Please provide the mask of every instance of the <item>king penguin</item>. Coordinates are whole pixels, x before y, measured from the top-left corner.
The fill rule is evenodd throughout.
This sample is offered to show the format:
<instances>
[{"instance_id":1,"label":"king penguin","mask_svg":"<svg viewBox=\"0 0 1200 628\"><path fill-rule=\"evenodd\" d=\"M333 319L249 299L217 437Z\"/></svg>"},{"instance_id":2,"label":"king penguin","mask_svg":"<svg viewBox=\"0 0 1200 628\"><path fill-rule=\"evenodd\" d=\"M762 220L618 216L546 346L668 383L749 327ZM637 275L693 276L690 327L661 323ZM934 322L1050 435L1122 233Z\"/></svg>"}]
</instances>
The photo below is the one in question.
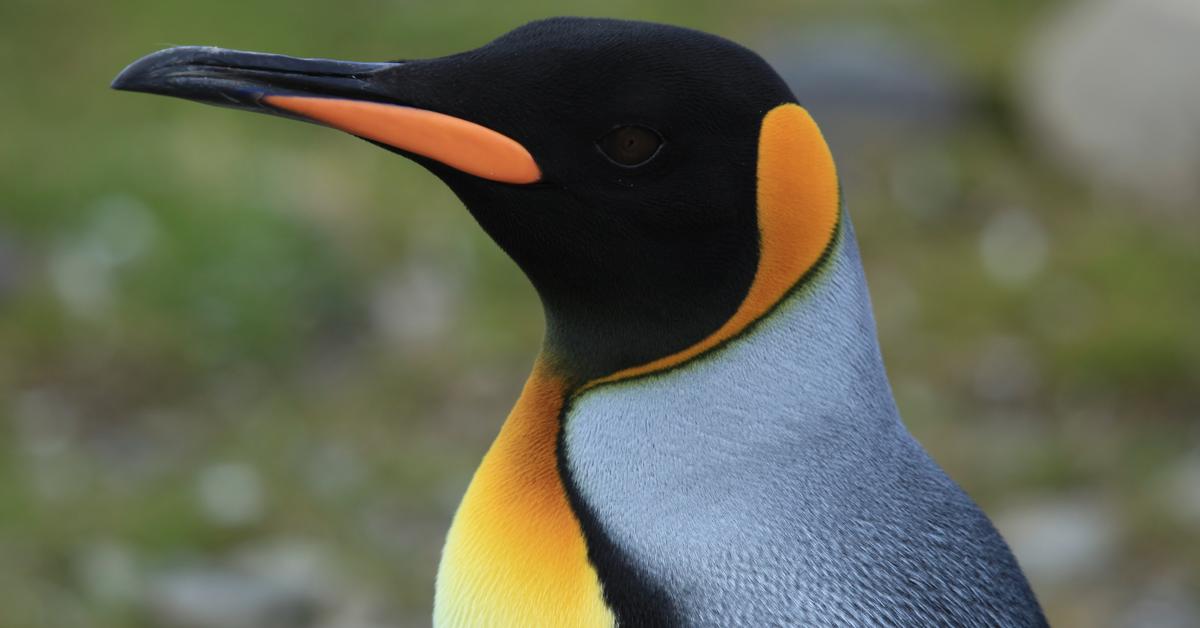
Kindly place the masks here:
<instances>
[{"instance_id":1,"label":"king penguin","mask_svg":"<svg viewBox=\"0 0 1200 628\"><path fill-rule=\"evenodd\" d=\"M447 535L436 583L434 621L438 627L897 626L1043 626L1047 621L1010 550L981 510L930 458L901 423L882 362L853 228L843 206L834 161L818 127L778 75L758 55L726 39L674 26L603 19L559 18L527 24L475 50L439 58L378 63L308 59L203 47L173 47L135 61L113 81L114 88L167 95L322 124L353 134L421 163L444 182L531 281L545 308L546 338L523 391L471 481Z\"/></svg>"}]
</instances>

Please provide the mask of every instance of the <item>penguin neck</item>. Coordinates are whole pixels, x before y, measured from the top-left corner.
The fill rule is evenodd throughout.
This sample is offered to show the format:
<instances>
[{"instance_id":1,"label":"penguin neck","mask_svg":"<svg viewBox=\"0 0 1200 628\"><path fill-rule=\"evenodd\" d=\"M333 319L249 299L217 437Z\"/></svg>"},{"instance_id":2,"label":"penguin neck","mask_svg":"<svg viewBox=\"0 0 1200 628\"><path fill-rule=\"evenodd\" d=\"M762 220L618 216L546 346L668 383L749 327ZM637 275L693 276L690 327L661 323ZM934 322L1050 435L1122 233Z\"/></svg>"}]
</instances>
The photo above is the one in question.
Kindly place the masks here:
<instances>
[{"instance_id":1,"label":"penguin neck","mask_svg":"<svg viewBox=\"0 0 1200 628\"><path fill-rule=\"evenodd\" d=\"M622 262L610 262L614 267L604 278L596 278L593 270L561 269L554 285L548 285L545 268L528 273L541 298L546 326L541 359L563 374L572 390L593 380L652 361L660 356L680 352L713 332L734 313L752 283L757 257L749 251L757 248L752 239L730 250L720 248L729 244L716 241L695 243L695 250L712 252L707 256L680 256L667 265L637 259L633 252L614 252L614 256L628 258Z\"/></svg>"},{"instance_id":2,"label":"penguin neck","mask_svg":"<svg viewBox=\"0 0 1200 628\"><path fill-rule=\"evenodd\" d=\"M669 390L682 397L698 395L723 399L744 408L758 408L738 420L821 424L834 416L843 430L871 429L898 424L899 419L882 360L869 294L852 225L845 212L827 255L818 268L763 315L730 340L681 364L635 377L605 381L586 387L572 397L573 407L590 397L606 397L610 388L617 394L625 391L630 402L642 397L636 389ZM710 389L716 381L719 389L704 391L689 388L684 382L703 380ZM774 381L769 397L764 397L759 382ZM647 394L646 404L660 404L662 397ZM754 438L754 431L747 431L747 438ZM704 373L720 373L718 378Z\"/></svg>"},{"instance_id":3,"label":"penguin neck","mask_svg":"<svg viewBox=\"0 0 1200 628\"><path fill-rule=\"evenodd\" d=\"M773 309L731 341L697 360L696 368L705 368L705 360L728 374L729 394L735 396L756 388L742 385L747 379L772 380L782 383L768 398L744 400L766 408L755 416L768 420L820 423L836 415L844 430L871 429L900 422L881 355L870 298L852 223L843 209L839 226L827 257L813 275L792 289Z\"/></svg>"},{"instance_id":4,"label":"penguin neck","mask_svg":"<svg viewBox=\"0 0 1200 628\"><path fill-rule=\"evenodd\" d=\"M790 383L790 397L780 393L770 403L793 410L795 420L820 420L833 414L854 416L857 423L883 422L894 425L899 419L881 355L870 296L852 223L843 209L839 227L827 258L812 276L798 285L767 314L747 328L741 335L709 356L710 360L732 370L740 370L745 378L771 378Z\"/></svg>"}]
</instances>

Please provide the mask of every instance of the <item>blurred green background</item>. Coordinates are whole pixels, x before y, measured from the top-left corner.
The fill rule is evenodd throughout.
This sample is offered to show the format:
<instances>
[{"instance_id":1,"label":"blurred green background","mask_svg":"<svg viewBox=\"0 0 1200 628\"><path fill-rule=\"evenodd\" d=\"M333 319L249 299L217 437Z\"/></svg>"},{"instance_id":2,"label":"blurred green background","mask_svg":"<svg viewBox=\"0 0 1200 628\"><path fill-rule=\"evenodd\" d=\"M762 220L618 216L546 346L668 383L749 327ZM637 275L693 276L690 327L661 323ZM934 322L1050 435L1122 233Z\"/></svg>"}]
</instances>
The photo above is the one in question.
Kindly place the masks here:
<instances>
[{"instance_id":1,"label":"blurred green background","mask_svg":"<svg viewBox=\"0 0 1200 628\"><path fill-rule=\"evenodd\" d=\"M933 455L992 515L1025 566L1053 623L1062 626L1200 626L1200 211L1200 80L1185 60L1200 58L1200 5L1190 0L1110 0L1090 2L697 0L464 3L349 0L338 2L86 2L7 0L0 6L0 552L0 627L427 626L437 557L452 510L516 394L539 344L542 322L534 293L447 190L417 166L331 130L162 98L111 92L106 83L130 60L167 45L197 44L359 60L441 55L471 48L529 20L558 13L663 20L722 34L759 50L785 74L831 137L864 253L886 360L906 422Z\"/></svg>"}]
</instances>

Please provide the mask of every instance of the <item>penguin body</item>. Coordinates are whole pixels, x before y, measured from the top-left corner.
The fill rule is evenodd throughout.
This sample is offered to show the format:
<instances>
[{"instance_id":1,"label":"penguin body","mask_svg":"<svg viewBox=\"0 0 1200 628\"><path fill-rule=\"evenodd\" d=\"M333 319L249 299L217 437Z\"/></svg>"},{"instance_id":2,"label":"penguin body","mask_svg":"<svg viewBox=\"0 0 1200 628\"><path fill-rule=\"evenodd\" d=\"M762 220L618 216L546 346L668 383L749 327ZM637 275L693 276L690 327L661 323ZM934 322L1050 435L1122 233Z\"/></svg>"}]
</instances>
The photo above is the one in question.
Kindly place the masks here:
<instances>
[{"instance_id":1,"label":"penguin body","mask_svg":"<svg viewBox=\"0 0 1200 628\"><path fill-rule=\"evenodd\" d=\"M175 48L150 55L121 72L113 86L300 119L339 128L420 162L447 184L535 285L548 321L545 344L522 394L469 485L449 531L436 582L435 626L656 626L870 625L1041 626L1046 622L1010 551L982 512L934 463L901 424L884 371L853 230L843 207L832 157L815 123L772 69L750 50L710 35L666 25L563 17L526 25L476 50L436 59L371 64L305 59L205 48Z\"/></svg>"}]
</instances>

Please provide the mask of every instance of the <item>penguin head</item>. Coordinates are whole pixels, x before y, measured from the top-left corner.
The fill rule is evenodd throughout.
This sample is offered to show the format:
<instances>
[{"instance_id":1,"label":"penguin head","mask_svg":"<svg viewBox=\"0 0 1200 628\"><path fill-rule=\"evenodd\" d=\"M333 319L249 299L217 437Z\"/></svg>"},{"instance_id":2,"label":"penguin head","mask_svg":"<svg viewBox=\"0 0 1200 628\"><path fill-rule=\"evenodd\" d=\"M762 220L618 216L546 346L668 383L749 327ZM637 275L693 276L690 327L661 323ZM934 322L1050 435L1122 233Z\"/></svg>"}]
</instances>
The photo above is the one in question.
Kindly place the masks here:
<instances>
[{"instance_id":1,"label":"penguin head","mask_svg":"<svg viewBox=\"0 0 1200 628\"><path fill-rule=\"evenodd\" d=\"M475 50L438 58L377 63L306 59L205 47L173 47L135 61L114 80L113 88L161 94L319 123L349 132L421 163L453 189L485 230L525 272L542 299L547 319L547 358L569 378L586 381L659 360L693 346L723 326L742 308L760 271L765 233L760 210L764 119L795 98L780 77L756 54L725 39L679 27L605 19L557 18L524 25ZM794 177L831 176L831 172L807 173L799 165Z\"/></svg>"}]
</instances>

